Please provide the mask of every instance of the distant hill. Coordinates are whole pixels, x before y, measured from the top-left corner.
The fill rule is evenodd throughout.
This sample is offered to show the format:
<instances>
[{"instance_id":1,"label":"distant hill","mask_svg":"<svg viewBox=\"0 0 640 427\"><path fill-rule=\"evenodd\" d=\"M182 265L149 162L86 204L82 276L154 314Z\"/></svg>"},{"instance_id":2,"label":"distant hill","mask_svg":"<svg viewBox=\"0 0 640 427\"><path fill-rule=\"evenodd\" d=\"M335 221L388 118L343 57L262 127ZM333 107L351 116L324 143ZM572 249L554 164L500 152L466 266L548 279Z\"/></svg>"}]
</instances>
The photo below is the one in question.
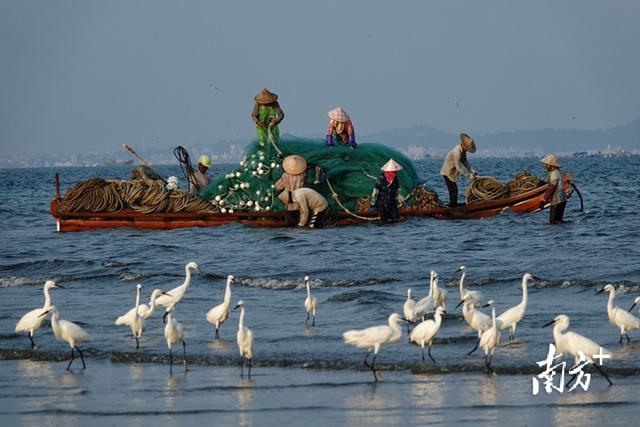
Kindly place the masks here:
<instances>
[{"instance_id":1,"label":"distant hill","mask_svg":"<svg viewBox=\"0 0 640 427\"><path fill-rule=\"evenodd\" d=\"M486 134L482 135L472 135L479 144L479 151L513 151L538 153L551 151L558 152L569 152L605 149L609 146L629 150L640 150L640 118L624 125L604 130L558 129L522 130ZM450 134L428 127L414 127L410 128L389 130L362 137L363 141L381 143L403 149L413 146L422 147L429 153L441 153L451 148L457 141L457 135Z\"/></svg>"}]
</instances>

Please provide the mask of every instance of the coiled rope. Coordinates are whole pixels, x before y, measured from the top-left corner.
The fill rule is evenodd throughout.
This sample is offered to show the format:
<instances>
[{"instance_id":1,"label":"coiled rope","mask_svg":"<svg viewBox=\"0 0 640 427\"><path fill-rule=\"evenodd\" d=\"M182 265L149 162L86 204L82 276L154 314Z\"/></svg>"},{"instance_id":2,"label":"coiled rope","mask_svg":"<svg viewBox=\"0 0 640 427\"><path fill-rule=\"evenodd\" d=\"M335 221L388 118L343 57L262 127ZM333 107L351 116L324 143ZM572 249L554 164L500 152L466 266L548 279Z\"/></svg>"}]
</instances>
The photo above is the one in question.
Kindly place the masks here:
<instances>
[{"instance_id":1,"label":"coiled rope","mask_svg":"<svg viewBox=\"0 0 640 427\"><path fill-rule=\"evenodd\" d=\"M77 184L68 190L58 209L59 213L82 212L117 212L128 209L141 213L210 213L219 212L219 209L210 202L202 199L184 190L166 190L163 181L157 180L108 181L98 178L93 178Z\"/></svg>"},{"instance_id":2,"label":"coiled rope","mask_svg":"<svg viewBox=\"0 0 640 427\"><path fill-rule=\"evenodd\" d=\"M503 199L520 195L546 184L544 180L527 172L520 172L515 178L505 185L501 184L496 178L487 176L474 178L465 191L465 198L467 205L487 200Z\"/></svg>"}]
</instances>

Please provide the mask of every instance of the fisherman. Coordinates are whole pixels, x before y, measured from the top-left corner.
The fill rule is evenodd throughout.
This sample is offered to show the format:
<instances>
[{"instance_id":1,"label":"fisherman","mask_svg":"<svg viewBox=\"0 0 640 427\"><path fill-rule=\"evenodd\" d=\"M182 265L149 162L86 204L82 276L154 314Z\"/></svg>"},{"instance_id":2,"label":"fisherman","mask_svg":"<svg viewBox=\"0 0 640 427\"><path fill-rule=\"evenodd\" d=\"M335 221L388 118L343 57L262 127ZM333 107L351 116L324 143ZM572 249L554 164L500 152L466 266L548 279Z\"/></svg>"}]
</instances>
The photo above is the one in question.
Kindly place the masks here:
<instances>
[{"instance_id":1,"label":"fisherman","mask_svg":"<svg viewBox=\"0 0 640 427\"><path fill-rule=\"evenodd\" d=\"M402 166L391 158L381 169L383 172L376 182L372 196L373 201L372 208L377 211L380 217L380 221L383 223L396 221L400 219L398 208L398 198L399 180L397 176L398 171L402 170Z\"/></svg>"},{"instance_id":2,"label":"fisherman","mask_svg":"<svg viewBox=\"0 0 640 427\"><path fill-rule=\"evenodd\" d=\"M275 190L284 190L277 196L285 205L287 212L286 221L288 225L294 225L297 220L298 210L298 205L293 199L292 192L300 188L304 187L306 176L307 163L303 157L299 155L288 155L283 161L283 166L284 172L280 178L275 182Z\"/></svg>"},{"instance_id":3,"label":"fisherman","mask_svg":"<svg viewBox=\"0 0 640 427\"><path fill-rule=\"evenodd\" d=\"M550 205L550 224L556 224L563 223L563 216L567 198L563 186L563 182L560 170L560 164L558 159L555 154L549 154L540 160L548 171L548 188L543 197L543 201L539 204L542 209L548 202Z\"/></svg>"},{"instance_id":4,"label":"fisherman","mask_svg":"<svg viewBox=\"0 0 640 427\"><path fill-rule=\"evenodd\" d=\"M303 187L292 192L292 200L298 204L300 215L298 226L303 228L307 223L308 218L310 228L322 228L324 220L328 207L328 202L323 196L311 188ZM312 212L310 220L309 218L309 212L311 210Z\"/></svg>"},{"instance_id":5,"label":"fisherman","mask_svg":"<svg viewBox=\"0 0 640 427\"><path fill-rule=\"evenodd\" d=\"M335 133L337 137L344 145L347 145L354 149L358 146L355 140L355 134L353 126L349 116L347 114L340 106L331 110L327 113L330 120L329 121L326 138L326 145L329 149L334 146L333 135Z\"/></svg>"},{"instance_id":6,"label":"fisherman","mask_svg":"<svg viewBox=\"0 0 640 427\"><path fill-rule=\"evenodd\" d=\"M189 193L196 195L201 191L210 183L211 179L210 175L207 172L211 165L210 157L206 155L201 155L198 160L198 165L196 170L191 169L189 173Z\"/></svg>"},{"instance_id":7,"label":"fisherman","mask_svg":"<svg viewBox=\"0 0 640 427\"><path fill-rule=\"evenodd\" d=\"M453 148L446 156L441 169L440 173L443 177L448 189L450 198L450 207L457 207L458 192L457 181L460 174L470 179L475 178L478 174L474 167L468 162L466 152L475 153L476 149L475 141L466 133L460 133L460 139L461 143Z\"/></svg>"},{"instance_id":8,"label":"fisherman","mask_svg":"<svg viewBox=\"0 0 640 427\"><path fill-rule=\"evenodd\" d=\"M256 125L256 133L261 146L265 145L267 141L270 132L275 144L279 142L279 133L278 124L284 119L284 113L277 102L278 96L267 89L265 87L259 94L255 96L255 102L251 116Z\"/></svg>"}]
</instances>

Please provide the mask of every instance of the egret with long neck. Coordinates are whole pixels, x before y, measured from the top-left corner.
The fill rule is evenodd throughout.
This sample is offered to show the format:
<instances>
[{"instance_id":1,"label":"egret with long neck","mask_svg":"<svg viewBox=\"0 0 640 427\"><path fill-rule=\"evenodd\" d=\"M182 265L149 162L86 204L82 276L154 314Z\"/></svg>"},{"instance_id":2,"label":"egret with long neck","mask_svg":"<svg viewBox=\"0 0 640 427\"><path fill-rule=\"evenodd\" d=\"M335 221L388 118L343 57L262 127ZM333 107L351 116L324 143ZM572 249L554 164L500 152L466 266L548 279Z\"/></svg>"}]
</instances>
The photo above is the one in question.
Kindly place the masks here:
<instances>
[{"instance_id":1,"label":"egret with long neck","mask_svg":"<svg viewBox=\"0 0 640 427\"><path fill-rule=\"evenodd\" d=\"M527 290L528 284L533 278L532 274L526 273L522 279L522 299L520 303L504 312L498 317L498 321L500 329L510 329L509 340L515 339L515 335L517 324L524 317L528 302L528 292Z\"/></svg>"},{"instance_id":2,"label":"egret with long neck","mask_svg":"<svg viewBox=\"0 0 640 427\"><path fill-rule=\"evenodd\" d=\"M156 302L159 305L166 307L168 310L175 307L175 305L179 303L184 296L190 284L191 280L191 268L203 274L196 262L192 261L187 263L185 267L185 279L183 283L179 286L171 290L166 292L157 299Z\"/></svg>"},{"instance_id":3,"label":"egret with long neck","mask_svg":"<svg viewBox=\"0 0 640 427\"><path fill-rule=\"evenodd\" d=\"M79 343L89 342L91 339L88 333L80 326L70 321L59 319L59 313L55 306L51 305L48 310L41 314L42 318L51 313L51 323L52 329L57 340L67 342L71 349L71 359L66 369L69 370L74 359L74 349L77 350L80 355L84 370L86 367L82 351L76 344Z\"/></svg>"},{"instance_id":4,"label":"egret with long neck","mask_svg":"<svg viewBox=\"0 0 640 427\"><path fill-rule=\"evenodd\" d=\"M15 333L26 332L30 340L32 349L36 349L37 346L33 339L34 332L43 326L45 318L42 314L48 311L48 309L52 306L51 302L50 289L57 288L64 288L60 285L57 285L54 281L48 280L44 285L44 293L45 301L43 307L32 310L23 315L16 325L15 329Z\"/></svg>"},{"instance_id":5,"label":"egret with long neck","mask_svg":"<svg viewBox=\"0 0 640 427\"><path fill-rule=\"evenodd\" d=\"M464 281L466 277L466 266L462 266L456 271L462 272L459 283L460 297L461 301L465 299L465 296L468 296L469 301L476 307L478 307L483 304L485 299L481 291L475 290L470 290L464 287Z\"/></svg>"},{"instance_id":6,"label":"egret with long neck","mask_svg":"<svg viewBox=\"0 0 640 427\"><path fill-rule=\"evenodd\" d=\"M495 349L500 341L500 330L498 327L496 316L495 305L493 301L489 301L485 306L491 306L492 312L492 322L491 327L483 332L482 333L479 344L481 348L485 351L485 362L488 374L496 372L491 368L491 362Z\"/></svg>"},{"instance_id":7,"label":"egret with long neck","mask_svg":"<svg viewBox=\"0 0 640 427\"><path fill-rule=\"evenodd\" d=\"M312 296L310 286L309 276L305 276L304 280L306 286L307 296L304 303L307 312L307 316L305 322L306 325L309 320L311 314L313 319L312 322L312 327L315 327L315 323L317 308L317 299Z\"/></svg>"},{"instance_id":8,"label":"egret with long neck","mask_svg":"<svg viewBox=\"0 0 640 427\"><path fill-rule=\"evenodd\" d=\"M241 377L243 376L244 362L246 358L248 365L248 376L250 379L251 375L253 350L253 332L248 327L244 326L245 310L244 303L241 299L233 310L240 308L240 312L237 336L237 342L238 348L241 358L240 365L241 363Z\"/></svg>"},{"instance_id":9,"label":"egret with long neck","mask_svg":"<svg viewBox=\"0 0 640 427\"><path fill-rule=\"evenodd\" d=\"M225 322L229 316L232 295L231 286L234 281L234 275L228 275L226 285L223 302L220 304L210 309L207 313L206 318L208 322L215 326L215 338L219 339L219 327Z\"/></svg>"},{"instance_id":10,"label":"egret with long neck","mask_svg":"<svg viewBox=\"0 0 640 427\"><path fill-rule=\"evenodd\" d=\"M608 318L612 324L620 329L620 338L619 343L622 344L624 336L630 343L628 332L640 329L640 320L627 311L613 305L616 291L613 285L607 284L599 293L607 291L609 292L607 307Z\"/></svg>"}]
</instances>

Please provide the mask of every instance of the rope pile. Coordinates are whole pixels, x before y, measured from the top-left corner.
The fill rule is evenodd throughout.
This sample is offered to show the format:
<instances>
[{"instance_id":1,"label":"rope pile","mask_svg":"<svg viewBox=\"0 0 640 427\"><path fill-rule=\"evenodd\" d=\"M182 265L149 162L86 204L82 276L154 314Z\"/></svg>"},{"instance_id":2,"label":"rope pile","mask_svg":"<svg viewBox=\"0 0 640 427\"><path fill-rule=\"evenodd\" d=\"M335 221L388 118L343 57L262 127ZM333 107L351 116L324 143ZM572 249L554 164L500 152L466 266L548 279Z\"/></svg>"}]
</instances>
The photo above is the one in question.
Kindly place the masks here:
<instances>
[{"instance_id":1,"label":"rope pile","mask_svg":"<svg viewBox=\"0 0 640 427\"><path fill-rule=\"evenodd\" d=\"M505 185L501 183L493 177L482 177L474 178L466 189L465 196L467 205L483 201L501 199L517 196L546 184L544 180L527 172L518 173L515 178Z\"/></svg>"},{"instance_id":2,"label":"rope pile","mask_svg":"<svg viewBox=\"0 0 640 427\"><path fill-rule=\"evenodd\" d=\"M142 179L129 181L108 181L98 178L93 178L77 184L68 190L58 208L59 213L80 212L84 211L93 212L118 212L126 208L141 213L177 213L181 212L188 213L210 213L220 211L215 205L184 190L166 190L163 181Z\"/></svg>"}]
</instances>

